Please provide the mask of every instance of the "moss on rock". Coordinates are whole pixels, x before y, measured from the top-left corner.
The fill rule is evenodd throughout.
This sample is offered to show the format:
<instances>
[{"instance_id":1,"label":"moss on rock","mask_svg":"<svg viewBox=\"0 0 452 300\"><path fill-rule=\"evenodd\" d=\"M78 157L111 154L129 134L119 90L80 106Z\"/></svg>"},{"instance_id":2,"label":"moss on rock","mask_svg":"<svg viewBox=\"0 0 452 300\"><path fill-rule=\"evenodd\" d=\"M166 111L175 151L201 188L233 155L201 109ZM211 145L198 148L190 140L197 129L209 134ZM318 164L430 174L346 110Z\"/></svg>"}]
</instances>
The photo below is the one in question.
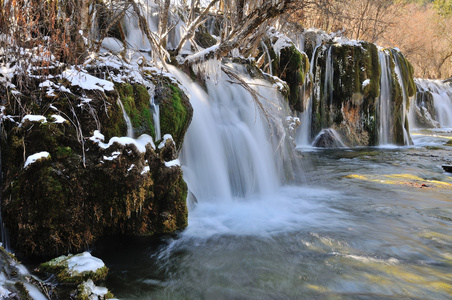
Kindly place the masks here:
<instances>
[{"instance_id":1,"label":"moss on rock","mask_svg":"<svg viewBox=\"0 0 452 300\"><path fill-rule=\"evenodd\" d=\"M190 123L193 111L186 95L176 87L169 86L170 79L165 79L164 89L157 95L163 115L162 133L172 133L179 149L167 149L170 145L155 150L150 142L141 151L132 143L128 144L112 143L105 148L111 138L125 135L126 129L123 114L117 102L120 97L133 120L135 133L154 134L153 123L149 109L149 95L146 88L139 84L122 84L116 86L116 90L106 93L83 91L69 95L62 93L55 97L43 99L37 113L47 118L47 122L38 123L26 121L20 127L12 123L4 127L6 134L2 142L2 167L4 182L2 207L3 219L11 234L11 242L20 254L31 256L55 256L84 250L101 237L107 235L148 235L171 232L182 229L187 225L187 210L185 201L187 192L180 166L166 167L163 153L178 153L182 145L183 137ZM24 169L24 162L29 155L45 151L50 153L48 159L38 161ZM56 108L69 122L53 123L51 116ZM100 133L104 134L104 146L100 147ZM82 97L92 99L88 102L81 101ZM97 129L97 136L92 137Z\"/></svg>"},{"instance_id":2,"label":"moss on rock","mask_svg":"<svg viewBox=\"0 0 452 300\"><path fill-rule=\"evenodd\" d=\"M61 256L44 263L40 264L39 269L38 267L39 272L54 274L60 283L65 284L76 285L88 280L97 281L103 279L107 276L108 269L100 259L93 257L87 252L75 255Z\"/></svg>"},{"instance_id":3,"label":"moss on rock","mask_svg":"<svg viewBox=\"0 0 452 300\"><path fill-rule=\"evenodd\" d=\"M181 149L185 134L191 121L193 114L193 109L186 95L176 86L172 84L168 84L158 91L157 98L160 105L160 127L162 136L165 134L170 134L173 138L178 151Z\"/></svg>"}]
</instances>

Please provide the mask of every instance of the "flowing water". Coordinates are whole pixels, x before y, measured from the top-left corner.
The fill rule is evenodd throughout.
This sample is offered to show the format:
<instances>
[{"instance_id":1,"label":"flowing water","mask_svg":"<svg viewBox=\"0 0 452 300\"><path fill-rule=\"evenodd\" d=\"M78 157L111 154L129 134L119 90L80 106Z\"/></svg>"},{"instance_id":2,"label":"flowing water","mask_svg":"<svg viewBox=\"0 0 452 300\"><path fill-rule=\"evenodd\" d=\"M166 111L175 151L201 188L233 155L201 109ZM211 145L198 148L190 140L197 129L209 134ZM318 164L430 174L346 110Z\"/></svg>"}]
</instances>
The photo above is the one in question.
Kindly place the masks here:
<instances>
[{"instance_id":1,"label":"flowing water","mask_svg":"<svg viewBox=\"0 0 452 300\"><path fill-rule=\"evenodd\" d=\"M280 162L283 141L274 140L248 93L222 77L216 85L206 84L210 95L175 70L171 70L187 89L195 114L184 144L182 159L185 180L198 202L190 211L188 229L174 235L159 238L132 240L115 240L111 247L97 249L93 254L103 259L110 270L105 284L119 299L409 299L449 299L452 294L452 174L443 172L441 165L452 163L451 148L445 144L452 136L449 130L417 131L412 133L414 147L384 147L326 150L310 149L297 153L292 165L304 165L293 169L296 179L286 184L283 175L288 165ZM260 94L271 100L271 92L263 90Z\"/></svg>"},{"instance_id":2,"label":"flowing water","mask_svg":"<svg viewBox=\"0 0 452 300\"><path fill-rule=\"evenodd\" d=\"M120 299L389 299L450 299L452 291L452 174L443 172L440 164L452 162L449 148L443 145L451 132L414 132L413 139L417 146L391 149L381 148L341 149L306 152L298 159L311 162L303 170L308 174L308 181L280 187L268 194L196 206L190 213L188 229L174 236L144 241L124 241L115 245L115 252L98 253L109 267L110 271L106 284Z\"/></svg>"}]
</instances>

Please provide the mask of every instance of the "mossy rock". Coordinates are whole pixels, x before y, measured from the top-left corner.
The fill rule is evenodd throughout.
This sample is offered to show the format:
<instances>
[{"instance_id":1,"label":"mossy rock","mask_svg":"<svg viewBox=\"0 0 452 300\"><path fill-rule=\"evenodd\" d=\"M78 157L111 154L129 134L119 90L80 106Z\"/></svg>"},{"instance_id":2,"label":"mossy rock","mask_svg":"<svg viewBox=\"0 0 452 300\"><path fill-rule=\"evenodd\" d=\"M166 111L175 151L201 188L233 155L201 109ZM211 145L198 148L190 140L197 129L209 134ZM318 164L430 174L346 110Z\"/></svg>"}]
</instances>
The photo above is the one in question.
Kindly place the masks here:
<instances>
[{"instance_id":1,"label":"mossy rock","mask_svg":"<svg viewBox=\"0 0 452 300\"><path fill-rule=\"evenodd\" d=\"M82 300L101 299L101 300L108 299L113 299L114 297L112 293L105 288L95 286L93 281L89 278L88 280L78 285L75 294L75 300Z\"/></svg>"},{"instance_id":2,"label":"mossy rock","mask_svg":"<svg viewBox=\"0 0 452 300\"><path fill-rule=\"evenodd\" d=\"M318 47L314 55L314 74L313 83L315 87L312 102L312 120L311 137L314 138L322 129L332 127L342 134L345 143L352 146L365 146L374 145L378 142L377 113L377 103L380 92L380 67L377 47L373 44L365 42L360 42L356 44L344 44L328 43ZM326 80L328 74L332 74L330 79Z\"/></svg>"},{"instance_id":3,"label":"mossy rock","mask_svg":"<svg viewBox=\"0 0 452 300\"><path fill-rule=\"evenodd\" d=\"M44 99L35 113L45 115L47 123L24 122L21 127L9 123L3 128L6 134L2 140L2 168L4 179L2 208L5 225L10 230L13 247L22 255L44 257L55 256L71 252L83 251L101 237L107 235L148 235L173 232L187 227L186 187L180 166L166 168L163 153L174 153L173 149L154 149L149 142L144 152L140 152L134 144L113 143L103 149L95 139L90 139L96 130L104 134L104 147L112 137L123 137L126 132L123 114L117 100L122 99L135 119L135 132L145 131L153 135L152 121L142 112L149 108L149 94L143 84L124 84L115 86L117 90L107 94L73 89L73 94L66 95L62 93L51 99ZM162 128L162 134L171 133L175 138L179 151L186 131L192 117L193 111L187 97L176 87L170 88L171 79L162 79L163 85L156 97L163 111L163 121L167 126ZM25 160L29 155L43 151L50 152L48 159L38 161L24 169ZM52 123L50 117L55 107L70 122ZM92 99L89 103L82 103L80 97ZM165 115L165 105L170 108Z\"/></svg>"},{"instance_id":4,"label":"mossy rock","mask_svg":"<svg viewBox=\"0 0 452 300\"><path fill-rule=\"evenodd\" d=\"M134 131L135 136L139 136L142 134L146 134L150 135L155 139L154 121L150 105L150 96L146 87L140 84L133 84L123 83L115 85L118 90L120 97L125 110L131 121Z\"/></svg>"},{"instance_id":5,"label":"mossy rock","mask_svg":"<svg viewBox=\"0 0 452 300\"><path fill-rule=\"evenodd\" d=\"M105 278L108 272L108 269L100 259L93 257L87 252L75 255L61 256L47 262L41 264L38 269L41 272L52 274L55 274L59 282L63 284L76 285L88 280L97 281Z\"/></svg>"},{"instance_id":6,"label":"mossy rock","mask_svg":"<svg viewBox=\"0 0 452 300\"><path fill-rule=\"evenodd\" d=\"M283 48L280 53L279 60L279 65L277 69L277 74L282 80L286 81L289 86L290 92L289 100L289 104L292 109L300 112L303 110L302 105L303 104L300 98L300 88L305 82L305 78L309 73L309 61L307 55L298 51L296 47L293 44L292 46Z\"/></svg>"},{"instance_id":7,"label":"mossy rock","mask_svg":"<svg viewBox=\"0 0 452 300\"><path fill-rule=\"evenodd\" d=\"M173 138L178 152L180 151L183 143L184 137L193 116L193 109L186 95L182 92L178 86L172 84L168 84L159 90L157 94L157 100L160 105L160 127L162 136L169 133Z\"/></svg>"}]
</instances>

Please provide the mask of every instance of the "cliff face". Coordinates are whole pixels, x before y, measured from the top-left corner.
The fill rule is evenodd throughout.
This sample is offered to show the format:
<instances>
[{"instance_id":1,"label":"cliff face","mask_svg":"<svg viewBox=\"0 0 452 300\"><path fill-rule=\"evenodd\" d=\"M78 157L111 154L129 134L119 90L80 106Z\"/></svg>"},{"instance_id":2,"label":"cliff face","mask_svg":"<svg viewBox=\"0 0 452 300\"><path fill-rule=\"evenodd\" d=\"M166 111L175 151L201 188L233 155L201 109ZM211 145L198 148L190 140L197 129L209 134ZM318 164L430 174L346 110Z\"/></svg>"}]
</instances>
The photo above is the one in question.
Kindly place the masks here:
<instances>
[{"instance_id":1,"label":"cliff face","mask_svg":"<svg viewBox=\"0 0 452 300\"><path fill-rule=\"evenodd\" d=\"M99 82L90 87L76 82L75 77L50 79L44 84L36 85L36 100L26 94L10 93L10 101L3 109L2 171L4 175L2 210L4 222L10 232L12 244L17 251L26 255L51 256L80 251L88 247L101 236L114 234L145 235L174 232L187 226L187 209L186 204L187 188L177 159L185 133L192 118L193 110L186 96L170 78L149 73L146 80L140 83L123 81L114 83L112 79L103 80L86 72L85 77ZM159 103L162 139L153 144L155 136L153 114L151 104L152 96L155 103ZM127 135L128 130L125 116L129 116L135 138Z\"/></svg>"},{"instance_id":2,"label":"cliff face","mask_svg":"<svg viewBox=\"0 0 452 300\"><path fill-rule=\"evenodd\" d=\"M338 132L341 138L347 146L369 146L387 143L403 145L411 142L408 131L408 113L410 97L414 96L415 90L413 78L413 70L410 64L398 50L379 50L376 45L361 41L349 41L345 42L325 42L316 49L313 54L312 95L311 99L312 111L311 136L313 139L322 129L333 128ZM391 135L387 141L383 141L385 134ZM381 60L382 55L387 56L387 60ZM383 123L388 129L383 128Z\"/></svg>"}]
</instances>

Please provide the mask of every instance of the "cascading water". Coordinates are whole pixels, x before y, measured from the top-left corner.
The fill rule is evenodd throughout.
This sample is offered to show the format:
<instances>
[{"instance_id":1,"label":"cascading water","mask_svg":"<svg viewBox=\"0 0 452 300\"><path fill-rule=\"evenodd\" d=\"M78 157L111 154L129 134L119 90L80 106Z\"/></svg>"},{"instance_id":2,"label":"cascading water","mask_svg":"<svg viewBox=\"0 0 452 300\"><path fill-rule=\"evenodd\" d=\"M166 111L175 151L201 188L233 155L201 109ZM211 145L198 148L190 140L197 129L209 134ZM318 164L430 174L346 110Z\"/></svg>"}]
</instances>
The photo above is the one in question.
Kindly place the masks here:
<instances>
[{"instance_id":1,"label":"cascading water","mask_svg":"<svg viewBox=\"0 0 452 300\"><path fill-rule=\"evenodd\" d=\"M332 56L332 49L331 45L328 51L327 56L325 64L325 68L324 89L324 93L323 95L324 99L324 103L330 105L328 106L332 106L333 102L333 94L334 84L333 86L334 70Z\"/></svg>"},{"instance_id":2,"label":"cascading water","mask_svg":"<svg viewBox=\"0 0 452 300\"><path fill-rule=\"evenodd\" d=\"M312 102L313 92L311 92L307 100L303 99L304 103L306 100L306 107L304 112L299 115L300 123L299 129L297 132L296 144L301 147L311 146L311 131L312 109ZM314 70L314 64L315 54L320 44L314 48L313 54L311 58L310 65L310 71L308 76L306 76L305 82L302 89L305 89L309 81L310 81L314 78L313 74ZM305 97L305 91L301 94Z\"/></svg>"},{"instance_id":3,"label":"cascading water","mask_svg":"<svg viewBox=\"0 0 452 300\"><path fill-rule=\"evenodd\" d=\"M392 105L391 94L392 82L390 70L389 57L383 50L379 52L379 60L381 73L380 80L380 86L379 109L379 145L385 145L392 144L393 139L392 122L392 108L391 110Z\"/></svg>"},{"instance_id":4,"label":"cascading water","mask_svg":"<svg viewBox=\"0 0 452 300\"><path fill-rule=\"evenodd\" d=\"M398 55L396 55L396 52L393 52L394 61L395 67L394 65L394 70L397 76L398 82L402 90L403 98L401 114L402 122L403 135L403 139L404 145L410 145L411 143L410 136L409 138L408 128L405 127L405 121L407 117L407 103L409 103L409 100L404 82L402 73L400 68L400 64L398 60Z\"/></svg>"},{"instance_id":5,"label":"cascading water","mask_svg":"<svg viewBox=\"0 0 452 300\"><path fill-rule=\"evenodd\" d=\"M428 92L432 94L434 105L436 115L434 116L440 127L445 127L452 128L452 87L450 84L441 82L437 80L433 80L415 79L415 81L418 91L423 92Z\"/></svg>"},{"instance_id":6,"label":"cascading water","mask_svg":"<svg viewBox=\"0 0 452 300\"><path fill-rule=\"evenodd\" d=\"M123 105L122 101L118 98L117 102L121 109L123 113L123 116L127 126L127 136L132 138L134 137L134 133L132 123Z\"/></svg>"}]
</instances>

